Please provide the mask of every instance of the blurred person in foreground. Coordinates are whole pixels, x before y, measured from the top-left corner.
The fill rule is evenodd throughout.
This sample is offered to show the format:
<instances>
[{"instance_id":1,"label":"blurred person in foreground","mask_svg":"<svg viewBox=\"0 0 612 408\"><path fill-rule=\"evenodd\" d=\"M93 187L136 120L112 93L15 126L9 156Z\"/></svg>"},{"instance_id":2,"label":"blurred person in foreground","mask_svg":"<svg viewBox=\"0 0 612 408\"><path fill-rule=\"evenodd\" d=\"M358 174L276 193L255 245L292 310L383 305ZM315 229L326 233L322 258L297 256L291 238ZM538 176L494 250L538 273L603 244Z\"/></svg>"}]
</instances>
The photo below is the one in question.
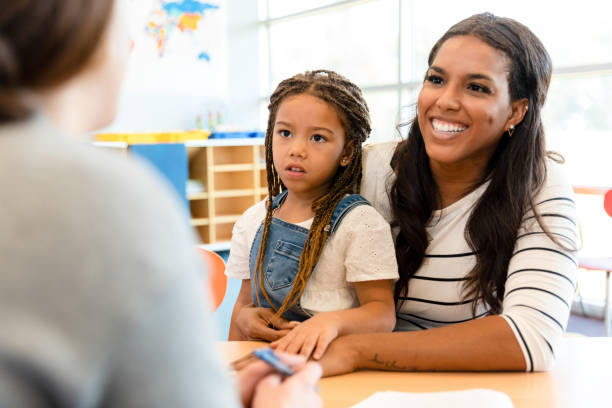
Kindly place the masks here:
<instances>
[{"instance_id":1,"label":"blurred person in foreground","mask_svg":"<svg viewBox=\"0 0 612 408\"><path fill-rule=\"evenodd\" d=\"M0 2L0 209L0 260L0 407L218 407L255 406L321 406L314 386L321 373L320 367L297 356L282 356L298 373L284 381L262 362L236 375L237 392L218 360L201 280L201 270L186 214L164 184L152 176L145 166L96 150L77 136L110 123L115 116L119 91L129 47L126 31L120 16L121 4L112 0L13 0Z\"/></svg>"}]
</instances>

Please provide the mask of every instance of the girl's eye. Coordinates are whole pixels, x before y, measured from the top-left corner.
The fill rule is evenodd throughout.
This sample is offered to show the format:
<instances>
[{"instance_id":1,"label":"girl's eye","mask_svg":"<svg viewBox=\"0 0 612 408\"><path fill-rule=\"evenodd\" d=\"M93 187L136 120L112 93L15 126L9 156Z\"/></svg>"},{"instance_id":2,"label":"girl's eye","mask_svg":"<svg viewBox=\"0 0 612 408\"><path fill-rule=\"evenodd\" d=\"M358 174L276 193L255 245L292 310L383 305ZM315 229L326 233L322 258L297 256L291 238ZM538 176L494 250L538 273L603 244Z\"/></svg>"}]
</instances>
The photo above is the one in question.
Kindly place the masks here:
<instances>
[{"instance_id":1,"label":"girl's eye","mask_svg":"<svg viewBox=\"0 0 612 408\"><path fill-rule=\"evenodd\" d=\"M468 89L472 91L480 93L491 94L491 92L489 88L485 86L475 83L473 83L468 85Z\"/></svg>"},{"instance_id":2,"label":"girl's eye","mask_svg":"<svg viewBox=\"0 0 612 408\"><path fill-rule=\"evenodd\" d=\"M432 74L426 77L426 82L429 82L433 84L439 85L443 83L443 79L440 76Z\"/></svg>"},{"instance_id":3,"label":"girl's eye","mask_svg":"<svg viewBox=\"0 0 612 408\"><path fill-rule=\"evenodd\" d=\"M315 142L320 143L325 141L325 139L322 135L316 134L312 136L312 140Z\"/></svg>"},{"instance_id":4,"label":"girl's eye","mask_svg":"<svg viewBox=\"0 0 612 408\"><path fill-rule=\"evenodd\" d=\"M291 132L287 130L280 130L279 133L282 137L286 138L291 136Z\"/></svg>"}]
</instances>

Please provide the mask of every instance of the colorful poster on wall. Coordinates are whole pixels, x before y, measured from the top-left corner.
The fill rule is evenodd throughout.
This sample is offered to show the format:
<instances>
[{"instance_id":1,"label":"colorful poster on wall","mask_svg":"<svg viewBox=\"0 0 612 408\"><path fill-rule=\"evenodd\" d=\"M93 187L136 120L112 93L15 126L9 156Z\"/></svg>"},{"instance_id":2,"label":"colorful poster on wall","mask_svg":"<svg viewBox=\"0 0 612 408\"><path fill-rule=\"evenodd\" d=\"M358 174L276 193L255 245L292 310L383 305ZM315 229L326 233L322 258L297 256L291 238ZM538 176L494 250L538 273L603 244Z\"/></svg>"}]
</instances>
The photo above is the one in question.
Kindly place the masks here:
<instances>
[{"instance_id":1,"label":"colorful poster on wall","mask_svg":"<svg viewBox=\"0 0 612 408\"><path fill-rule=\"evenodd\" d=\"M127 2L128 16L133 43L133 49L125 85L126 92L165 94L195 95L210 99L223 99L227 97L227 21L225 0L202 1L198 0L132 0Z\"/></svg>"}]
</instances>

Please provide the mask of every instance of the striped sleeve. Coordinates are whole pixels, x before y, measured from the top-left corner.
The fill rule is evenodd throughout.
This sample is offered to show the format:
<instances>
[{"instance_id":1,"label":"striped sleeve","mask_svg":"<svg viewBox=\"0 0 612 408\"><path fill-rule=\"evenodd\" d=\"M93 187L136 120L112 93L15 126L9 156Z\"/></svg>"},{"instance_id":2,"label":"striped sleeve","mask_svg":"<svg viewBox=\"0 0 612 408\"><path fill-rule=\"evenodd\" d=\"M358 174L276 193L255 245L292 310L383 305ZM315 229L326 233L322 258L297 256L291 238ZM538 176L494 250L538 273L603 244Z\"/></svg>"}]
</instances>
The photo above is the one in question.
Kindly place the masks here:
<instances>
[{"instance_id":1,"label":"striped sleeve","mask_svg":"<svg viewBox=\"0 0 612 408\"><path fill-rule=\"evenodd\" d=\"M558 242L554 242L542 229L531 210L526 214L518 234L514 252L509 264L502 314L512 329L523 352L527 371L542 371L550 368L554 360L555 348L562 336L568 321L572 299L575 288L577 265L576 249L578 236L577 231L575 205L571 186L561 172L558 164L549 162L546 182L534 202L542 218L543 223Z\"/></svg>"}]
</instances>

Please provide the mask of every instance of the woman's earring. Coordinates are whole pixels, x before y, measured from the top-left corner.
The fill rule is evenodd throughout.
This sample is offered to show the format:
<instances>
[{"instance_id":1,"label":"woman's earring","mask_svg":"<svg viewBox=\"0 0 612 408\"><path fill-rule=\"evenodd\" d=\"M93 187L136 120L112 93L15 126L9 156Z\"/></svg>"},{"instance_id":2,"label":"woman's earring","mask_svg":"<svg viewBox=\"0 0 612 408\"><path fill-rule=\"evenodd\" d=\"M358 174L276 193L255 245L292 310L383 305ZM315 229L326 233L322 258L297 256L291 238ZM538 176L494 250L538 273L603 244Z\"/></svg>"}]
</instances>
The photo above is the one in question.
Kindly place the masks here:
<instances>
[{"instance_id":1,"label":"woman's earring","mask_svg":"<svg viewBox=\"0 0 612 408\"><path fill-rule=\"evenodd\" d=\"M514 125L510 125L508 129L507 130L509 138L510 136L511 138L514 132Z\"/></svg>"},{"instance_id":2,"label":"woman's earring","mask_svg":"<svg viewBox=\"0 0 612 408\"><path fill-rule=\"evenodd\" d=\"M348 158L343 158L340 163L342 167L343 166L346 166L348 164L349 160Z\"/></svg>"}]
</instances>

